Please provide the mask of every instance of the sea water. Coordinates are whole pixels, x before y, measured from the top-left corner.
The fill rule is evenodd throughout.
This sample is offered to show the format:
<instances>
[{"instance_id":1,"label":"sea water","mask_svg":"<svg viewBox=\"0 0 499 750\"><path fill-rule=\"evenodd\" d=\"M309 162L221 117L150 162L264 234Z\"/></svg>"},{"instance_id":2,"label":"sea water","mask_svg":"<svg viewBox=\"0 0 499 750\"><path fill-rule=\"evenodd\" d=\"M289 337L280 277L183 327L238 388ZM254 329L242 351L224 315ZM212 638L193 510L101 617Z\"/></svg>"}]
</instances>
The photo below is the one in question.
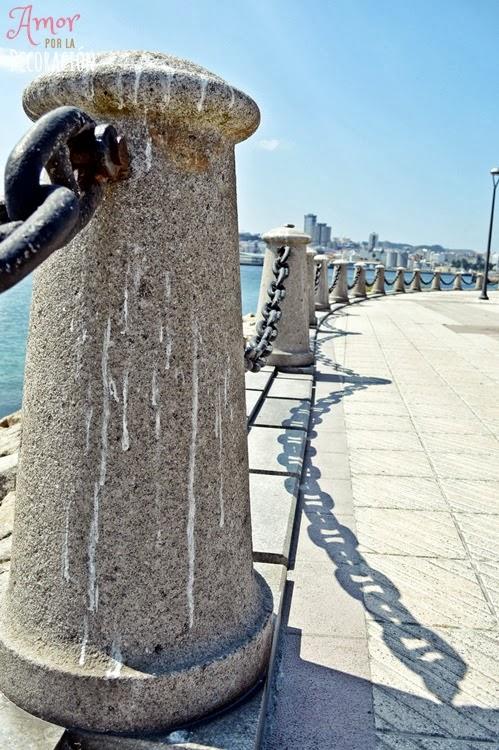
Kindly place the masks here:
<instances>
[{"instance_id":1,"label":"sea water","mask_svg":"<svg viewBox=\"0 0 499 750\"><path fill-rule=\"evenodd\" d=\"M23 376L32 282L30 276L0 296L0 418L20 408L22 399ZM242 300L242 315L257 311L262 266L241 265L240 269ZM353 269L349 268L349 283L353 282ZM443 281L450 281L453 275L442 275ZM394 275L388 273L389 280ZM330 269L330 281L332 276L332 269ZM408 279L413 275L409 272Z\"/></svg>"}]
</instances>

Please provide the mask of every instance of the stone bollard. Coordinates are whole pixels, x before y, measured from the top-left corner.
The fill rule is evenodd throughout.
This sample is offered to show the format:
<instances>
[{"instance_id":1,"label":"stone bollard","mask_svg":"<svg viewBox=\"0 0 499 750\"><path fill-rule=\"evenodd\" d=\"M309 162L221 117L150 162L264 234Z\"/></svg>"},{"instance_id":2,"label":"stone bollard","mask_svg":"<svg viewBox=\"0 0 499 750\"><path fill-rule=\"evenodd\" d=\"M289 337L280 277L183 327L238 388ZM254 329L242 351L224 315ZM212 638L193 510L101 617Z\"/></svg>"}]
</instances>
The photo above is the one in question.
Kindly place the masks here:
<instances>
[{"instance_id":1,"label":"stone bollard","mask_svg":"<svg viewBox=\"0 0 499 750\"><path fill-rule=\"evenodd\" d=\"M452 289L455 290L462 290L462 273L463 272L460 271L456 272Z\"/></svg>"},{"instance_id":2,"label":"stone bollard","mask_svg":"<svg viewBox=\"0 0 499 750\"><path fill-rule=\"evenodd\" d=\"M395 280L394 285L394 293L405 293L405 279L404 277L406 269L403 267L397 267L397 271Z\"/></svg>"},{"instance_id":3,"label":"stone bollard","mask_svg":"<svg viewBox=\"0 0 499 750\"><path fill-rule=\"evenodd\" d=\"M365 263L359 262L354 264L356 280L355 284L352 290L352 294L354 298L367 298L366 287L366 274Z\"/></svg>"},{"instance_id":4,"label":"stone bollard","mask_svg":"<svg viewBox=\"0 0 499 750\"><path fill-rule=\"evenodd\" d=\"M308 276L308 281L309 327L316 328L317 324L315 312L315 287L316 269L315 260L316 254L314 250L310 248L307 248L306 255L307 270Z\"/></svg>"},{"instance_id":5,"label":"stone bollard","mask_svg":"<svg viewBox=\"0 0 499 750\"><path fill-rule=\"evenodd\" d=\"M440 277L441 273L440 271L434 271L434 275L431 286L430 291L441 291Z\"/></svg>"},{"instance_id":6,"label":"stone bollard","mask_svg":"<svg viewBox=\"0 0 499 750\"><path fill-rule=\"evenodd\" d=\"M321 267L318 286L315 292L315 311L330 311L329 296L329 281L328 277L329 259L327 256L321 255L315 255L315 264L319 263Z\"/></svg>"},{"instance_id":7,"label":"stone bollard","mask_svg":"<svg viewBox=\"0 0 499 750\"><path fill-rule=\"evenodd\" d=\"M372 294L382 295L386 295L385 286L385 268L383 264L379 264L375 266L375 271L376 277L372 289Z\"/></svg>"},{"instance_id":8,"label":"stone bollard","mask_svg":"<svg viewBox=\"0 0 499 750\"><path fill-rule=\"evenodd\" d=\"M266 669L272 632L271 593L252 565L234 157L234 144L250 136L259 124L259 109L249 97L195 64L156 52L101 53L86 69L69 69L40 77L24 93L24 107L32 119L62 104L79 106L96 119L114 122L127 139L132 171L129 181L108 186L105 200L88 226L67 248L52 255L35 274L23 404L24 416L10 582L0 609L0 689L22 708L56 723L96 732L152 731L185 723L236 700L257 682Z\"/></svg>"},{"instance_id":9,"label":"stone bollard","mask_svg":"<svg viewBox=\"0 0 499 750\"><path fill-rule=\"evenodd\" d=\"M420 269L414 269L414 273L412 281L410 287L410 291L413 292L420 292L422 291L421 284L421 273Z\"/></svg>"},{"instance_id":10,"label":"stone bollard","mask_svg":"<svg viewBox=\"0 0 499 750\"><path fill-rule=\"evenodd\" d=\"M306 247L311 238L290 225L271 230L262 236L267 245L261 281L257 317L257 328L262 316L263 307L269 300L268 289L274 279L273 266L277 256L277 250L284 245L292 248L288 259L289 275L285 281L285 297L280 304L282 316L278 324L278 335L272 343L273 350L267 359L268 364L280 367L300 367L312 364L315 359L309 344L309 292Z\"/></svg>"},{"instance_id":11,"label":"stone bollard","mask_svg":"<svg viewBox=\"0 0 499 750\"><path fill-rule=\"evenodd\" d=\"M476 277L475 286L475 290L481 290L483 289L484 279L484 274L482 273L477 273Z\"/></svg>"},{"instance_id":12,"label":"stone bollard","mask_svg":"<svg viewBox=\"0 0 499 750\"><path fill-rule=\"evenodd\" d=\"M348 261L334 261L333 266L333 281L336 277L337 279L335 287L331 294L330 299L332 303L349 303L348 288Z\"/></svg>"}]
</instances>

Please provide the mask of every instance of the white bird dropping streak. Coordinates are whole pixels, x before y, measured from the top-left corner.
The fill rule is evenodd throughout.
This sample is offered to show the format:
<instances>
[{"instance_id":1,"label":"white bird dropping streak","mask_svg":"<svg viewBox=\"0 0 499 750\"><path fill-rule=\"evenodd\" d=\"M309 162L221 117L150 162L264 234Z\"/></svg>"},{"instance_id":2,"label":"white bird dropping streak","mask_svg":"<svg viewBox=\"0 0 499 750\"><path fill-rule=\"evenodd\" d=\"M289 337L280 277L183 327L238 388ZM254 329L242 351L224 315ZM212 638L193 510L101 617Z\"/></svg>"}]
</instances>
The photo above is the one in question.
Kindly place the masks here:
<instances>
[{"instance_id":1,"label":"white bird dropping streak","mask_svg":"<svg viewBox=\"0 0 499 750\"><path fill-rule=\"evenodd\" d=\"M193 628L194 618L194 585L195 563L195 545L194 532L196 511L195 482L196 449L198 425L199 392L198 375L198 364L197 360L198 350L198 325L195 319L192 325L193 352L192 375L192 402L191 425L191 437L188 482L188 515L187 530L188 564L187 596L189 616L189 628Z\"/></svg>"},{"instance_id":2,"label":"white bird dropping streak","mask_svg":"<svg viewBox=\"0 0 499 750\"><path fill-rule=\"evenodd\" d=\"M112 642L111 651L111 664L110 668L106 671L105 676L106 679L115 679L119 677L123 666L123 656L121 651L119 638Z\"/></svg>"},{"instance_id":3,"label":"white bird dropping streak","mask_svg":"<svg viewBox=\"0 0 499 750\"><path fill-rule=\"evenodd\" d=\"M197 108L198 112L201 112L203 108L205 100L206 95L206 91L208 83L208 79L206 78L202 78L201 81L201 89L200 96L199 100L197 104Z\"/></svg>"},{"instance_id":4,"label":"white bird dropping streak","mask_svg":"<svg viewBox=\"0 0 499 750\"><path fill-rule=\"evenodd\" d=\"M169 272L165 272L164 276L165 296L165 302L169 302L171 295L171 285L170 274Z\"/></svg>"},{"instance_id":5,"label":"white bird dropping streak","mask_svg":"<svg viewBox=\"0 0 499 750\"><path fill-rule=\"evenodd\" d=\"M220 485L219 489L220 511L220 515L219 524L220 528L223 528L225 520L224 505L224 492L223 469L222 463L223 441L223 432L222 409L222 396L221 387L219 384L218 389L218 428L219 450L219 469Z\"/></svg>"},{"instance_id":6,"label":"white bird dropping streak","mask_svg":"<svg viewBox=\"0 0 499 750\"><path fill-rule=\"evenodd\" d=\"M125 451L129 450L130 445L128 427L127 421L128 415L127 416L128 398L128 387L129 371L126 369L123 379L122 395L123 403L122 430L122 438L121 442L122 450Z\"/></svg>"},{"instance_id":7,"label":"white bird dropping streak","mask_svg":"<svg viewBox=\"0 0 499 750\"><path fill-rule=\"evenodd\" d=\"M81 643L81 647L79 661L79 666L84 666L85 662L86 654L86 649L88 641L89 634L88 617L89 616L85 615L83 621L83 635Z\"/></svg>"},{"instance_id":8,"label":"white bird dropping streak","mask_svg":"<svg viewBox=\"0 0 499 750\"><path fill-rule=\"evenodd\" d=\"M96 555L99 532L99 496L100 490L104 485L106 477L108 444L108 426L110 414L110 388L108 370L109 349L111 341L111 321L109 316L104 334L101 367L102 377L103 397L101 436L101 456L99 480L95 482L94 490L92 516L89 533L88 554L88 609L94 613L98 608L98 586L96 580Z\"/></svg>"},{"instance_id":9,"label":"white bird dropping streak","mask_svg":"<svg viewBox=\"0 0 499 750\"><path fill-rule=\"evenodd\" d=\"M152 374L151 393L151 405L155 407L158 405L159 394L159 390L157 382L157 371L155 367Z\"/></svg>"},{"instance_id":10,"label":"white bird dropping streak","mask_svg":"<svg viewBox=\"0 0 499 750\"><path fill-rule=\"evenodd\" d=\"M145 169L146 173L149 172L152 166L152 140L150 136L146 139L145 154Z\"/></svg>"},{"instance_id":11,"label":"white bird dropping streak","mask_svg":"<svg viewBox=\"0 0 499 750\"><path fill-rule=\"evenodd\" d=\"M168 332L166 337L165 354L165 370L169 370L170 369L170 365L172 349L172 343L171 336Z\"/></svg>"},{"instance_id":12,"label":"white bird dropping streak","mask_svg":"<svg viewBox=\"0 0 499 750\"><path fill-rule=\"evenodd\" d=\"M69 502L66 507L65 516L65 526L64 539L62 559L62 571L63 579L68 582L70 578L69 573L69 518L70 514L71 502Z\"/></svg>"}]
</instances>

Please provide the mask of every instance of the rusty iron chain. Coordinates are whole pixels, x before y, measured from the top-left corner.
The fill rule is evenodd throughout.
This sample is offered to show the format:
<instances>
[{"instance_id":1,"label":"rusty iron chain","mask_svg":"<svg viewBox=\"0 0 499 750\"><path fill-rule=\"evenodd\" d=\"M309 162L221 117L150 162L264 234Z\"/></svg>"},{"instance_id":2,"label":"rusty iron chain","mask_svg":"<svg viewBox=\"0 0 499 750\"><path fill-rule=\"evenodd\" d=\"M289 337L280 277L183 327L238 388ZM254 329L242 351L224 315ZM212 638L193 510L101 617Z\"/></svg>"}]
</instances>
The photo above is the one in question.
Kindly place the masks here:
<instances>
[{"instance_id":1,"label":"rusty iron chain","mask_svg":"<svg viewBox=\"0 0 499 750\"><path fill-rule=\"evenodd\" d=\"M340 266L336 266L332 283L329 288L329 294L331 294L334 290L338 282L339 278L340 270Z\"/></svg>"},{"instance_id":2,"label":"rusty iron chain","mask_svg":"<svg viewBox=\"0 0 499 750\"><path fill-rule=\"evenodd\" d=\"M427 281L425 281L422 274L420 274L420 280L422 285L426 286L430 286L432 283L435 276L434 272L432 275L431 273L431 278Z\"/></svg>"},{"instance_id":3,"label":"rusty iron chain","mask_svg":"<svg viewBox=\"0 0 499 750\"><path fill-rule=\"evenodd\" d=\"M358 266L354 276L352 284L348 284L348 290L351 291L355 286L360 276L361 270L361 266Z\"/></svg>"},{"instance_id":4,"label":"rusty iron chain","mask_svg":"<svg viewBox=\"0 0 499 750\"><path fill-rule=\"evenodd\" d=\"M320 281L321 269L322 266L321 263L315 263L315 269L314 288L315 292L317 292L319 285Z\"/></svg>"},{"instance_id":5,"label":"rusty iron chain","mask_svg":"<svg viewBox=\"0 0 499 750\"><path fill-rule=\"evenodd\" d=\"M5 199L0 204L0 293L15 285L30 273L55 251L63 247L89 222L103 196L103 185L108 182L126 179L129 173L129 159L126 143L111 124L98 125L84 112L75 107L64 106L51 111L40 118L14 148L8 158L5 170ZM44 168L52 183L41 183Z\"/></svg>"},{"instance_id":6,"label":"rusty iron chain","mask_svg":"<svg viewBox=\"0 0 499 750\"><path fill-rule=\"evenodd\" d=\"M278 325L282 315L281 303L285 296L285 281L289 275L289 264L287 263L291 250L290 246L283 246L277 249L277 256L272 268L274 279L268 287L267 292L269 298L262 309L262 317L257 325L256 334L246 345L244 352L245 369L257 373L266 363L267 357L272 351L272 343L278 335Z\"/></svg>"},{"instance_id":7,"label":"rusty iron chain","mask_svg":"<svg viewBox=\"0 0 499 750\"><path fill-rule=\"evenodd\" d=\"M371 282L368 283L366 279L366 288L368 289L372 289L372 288L376 283L379 277L380 271L381 270L377 269Z\"/></svg>"}]
</instances>

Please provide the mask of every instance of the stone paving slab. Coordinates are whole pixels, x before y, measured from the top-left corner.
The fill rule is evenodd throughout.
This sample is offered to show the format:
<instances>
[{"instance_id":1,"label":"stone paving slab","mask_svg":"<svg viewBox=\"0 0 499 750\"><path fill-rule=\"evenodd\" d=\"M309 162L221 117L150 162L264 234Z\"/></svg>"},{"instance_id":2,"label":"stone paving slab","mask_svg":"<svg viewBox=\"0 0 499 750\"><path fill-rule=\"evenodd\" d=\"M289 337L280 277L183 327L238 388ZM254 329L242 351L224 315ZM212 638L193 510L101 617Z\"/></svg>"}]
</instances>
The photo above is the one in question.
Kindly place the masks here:
<instances>
[{"instance_id":1,"label":"stone paving slab","mask_svg":"<svg viewBox=\"0 0 499 750\"><path fill-rule=\"evenodd\" d=\"M358 567L358 574L362 581L364 603L369 617L381 621L418 624L423 621L427 626L461 627L491 629L497 625L497 620L486 598L470 561L405 556L402 560L397 556L366 554Z\"/></svg>"},{"instance_id":2,"label":"stone paving slab","mask_svg":"<svg viewBox=\"0 0 499 750\"><path fill-rule=\"evenodd\" d=\"M27 713L8 700L4 695L0 693L0 749L5 750L55 750L56 746L64 733L64 729L60 727L41 720Z\"/></svg>"},{"instance_id":3,"label":"stone paving slab","mask_svg":"<svg viewBox=\"0 0 499 750\"><path fill-rule=\"evenodd\" d=\"M298 478L264 474L250 474L250 493L253 543L253 559L259 562L276 563L288 566L292 532L298 493Z\"/></svg>"},{"instance_id":4,"label":"stone paving slab","mask_svg":"<svg viewBox=\"0 0 499 750\"><path fill-rule=\"evenodd\" d=\"M431 628L412 626L383 625L374 622L369 625L369 651L376 725L377 729L464 740L496 740L499 735L499 722L496 663L495 658L499 644L497 632L476 630Z\"/></svg>"},{"instance_id":5,"label":"stone paving slab","mask_svg":"<svg viewBox=\"0 0 499 750\"><path fill-rule=\"evenodd\" d=\"M362 507L410 510L428 510L433 511L448 510L447 500L442 491L441 486L435 478L388 476L361 474L352 476L352 488L355 507L362 508Z\"/></svg>"},{"instance_id":6,"label":"stone paving slab","mask_svg":"<svg viewBox=\"0 0 499 750\"><path fill-rule=\"evenodd\" d=\"M253 390L264 391L273 377L275 371L273 367L264 367L258 372L245 372L245 384L247 390Z\"/></svg>"},{"instance_id":7,"label":"stone paving slab","mask_svg":"<svg viewBox=\"0 0 499 750\"><path fill-rule=\"evenodd\" d=\"M252 422L255 413L262 396L262 392L258 390L249 390L247 389L245 393L246 407L246 414L248 422Z\"/></svg>"},{"instance_id":8,"label":"stone paving slab","mask_svg":"<svg viewBox=\"0 0 499 750\"><path fill-rule=\"evenodd\" d=\"M310 401L306 400L275 398L266 398L254 422L255 425L262 426L285 427L292 427L307 430L310 416Z\"/></svg>"},{"instance_id":9,"label":"stone paving slab","mask_svg":"<svg viewBox=\"0 0 499 750\"><path fill-rule=\"evenodd\" d=\"M295 475L299 477L301 473L306 440L305 431L287 428L276 428L252 426L248 437L249 465L250 471L256 471L270 473Z\"/></svg>"},{"instance_id":10,"label":"stone paving slab","mask_svg":"<svg viewBox=\"0 0 499 750\"><path fill-rule=\"evenodd\" d=\"M273 382L269 390L268 397L276 398L297 399L301 400L306 399L311 400L313 382L310 376L292 377L282 377L280 374Z\"/></svg>"},{"instance_id":11,"label":"stone paving slab","mask_svg":"<svg viewBox=\"0 0 499 750\"><path fill-rule=\"evenodd\" d=\"M420 557L440 557L450 559L461 559L466 557L466 552L451 514L447 512L421 511L411 511L399 509L385 509L355 508L355 515L357 523L359 546L363 551L382 554L409 555Z\"/></svg>"}]
</instances>

